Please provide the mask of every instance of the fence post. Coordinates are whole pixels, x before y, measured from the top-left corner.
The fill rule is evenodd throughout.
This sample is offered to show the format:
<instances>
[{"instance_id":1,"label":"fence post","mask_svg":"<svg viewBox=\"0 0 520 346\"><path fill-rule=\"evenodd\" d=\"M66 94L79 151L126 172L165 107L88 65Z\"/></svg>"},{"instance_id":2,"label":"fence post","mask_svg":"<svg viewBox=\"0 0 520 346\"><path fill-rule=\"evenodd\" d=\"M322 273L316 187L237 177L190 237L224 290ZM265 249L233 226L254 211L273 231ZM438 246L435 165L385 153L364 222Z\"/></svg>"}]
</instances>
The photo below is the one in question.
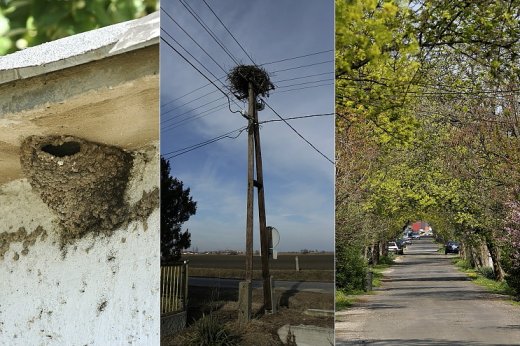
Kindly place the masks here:
<instances>
[{"instance_id":1,"label":"fence post","mask_svg":"<svg viewBox=\"0 0 520 346\"><path fill-rule=\"evenodd\" d=\"M187 260L185 260L183 265L184 271L184 283L185 283L183 299L183 310L185 311L187 310L188 300L188 282L189 278L188 273L188 265L189 261Z\"/></svg>"}]
</instances>

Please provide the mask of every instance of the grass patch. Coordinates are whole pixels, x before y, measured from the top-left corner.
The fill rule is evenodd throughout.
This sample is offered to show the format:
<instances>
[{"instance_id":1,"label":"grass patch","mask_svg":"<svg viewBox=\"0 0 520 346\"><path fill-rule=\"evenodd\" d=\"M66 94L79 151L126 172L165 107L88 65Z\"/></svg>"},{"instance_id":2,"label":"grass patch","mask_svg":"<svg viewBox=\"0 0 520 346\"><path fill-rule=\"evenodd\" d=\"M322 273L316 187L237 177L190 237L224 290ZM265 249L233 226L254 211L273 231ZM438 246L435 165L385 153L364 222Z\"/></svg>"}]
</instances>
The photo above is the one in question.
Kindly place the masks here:
<instances>
[{"instance_id":1,"label":"grass patch","mask_svg":"<svg viewBox=\"0 0 520 346\"><path fill-rule=\"evenodd\" d=\"M360 295L366 294L368 293L360 290L346 292L342 290L338 289L337 289L335 293L335 307L336 311L339 311L344 310L352 306L357 300Z\"/></svg>"},{"instance_id":2,"label":"grass patch","mask_svg":"<svg viewBox=\"0 0 520 346\"><path fill-rule=\"evenodd\" d=\"M452 263L469 277L471 278L474 283L484 288L488 291L496 294L512 296L514 295L514 291L505 281L501 282L490 279L489 276L488 270L481 270L479 271L471 267L468 261L460 258L453 258ZM520 304L514 304L519 306Z\"/></svg>"},{"instance_id":3,"label":"grass patch","mask_svg":"<svg viewBox=\"0 0 520 346\"><path fill-rule=\"evenodd\" d=\"M352 306L354 299L352 296L348 295L342 291L340 290L336 290L335 295L335 310L338 311L346 309Z\"/></svg>"},{"instance_id":4,"label":"grass patch","mask_svg":"<svg viewBox=\"0 0 520 346\"><path fill-rule=\"evenodd\" d=\"M382 257L380 263L377 265L371 267L370 270L372 271L373 275L372 286L375 287L380 287L382 282L383 276L383 272L387 269L393 264L394 264L394 256L392 255L387 255L389 256Z\"/></svg>"}]
</instances>

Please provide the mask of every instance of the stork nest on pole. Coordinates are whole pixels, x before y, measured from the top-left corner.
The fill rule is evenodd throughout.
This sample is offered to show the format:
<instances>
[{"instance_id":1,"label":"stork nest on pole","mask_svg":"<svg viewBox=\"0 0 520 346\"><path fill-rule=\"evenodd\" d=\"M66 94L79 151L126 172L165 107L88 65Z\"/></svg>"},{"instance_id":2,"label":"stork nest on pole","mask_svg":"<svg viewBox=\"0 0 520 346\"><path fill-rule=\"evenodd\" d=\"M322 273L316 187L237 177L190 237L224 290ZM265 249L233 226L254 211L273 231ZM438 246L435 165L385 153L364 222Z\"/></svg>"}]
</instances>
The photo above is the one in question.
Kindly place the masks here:
<instances>
[{"instance_id":1,"label":"stork nest on pole","mask_svg":"<svg viewBox=\"0 0 520 346\"><path fill-rule=\"evenodd\" d=\"M255 95L269 96L269 91L276 89L270 80L269 76L265 69L254 65L239 65L235 67L228 73L227 78L230 83L230 89L239 100L247 99L249 91L249 82L252 82Z\"/></svg>"}]
</instances>

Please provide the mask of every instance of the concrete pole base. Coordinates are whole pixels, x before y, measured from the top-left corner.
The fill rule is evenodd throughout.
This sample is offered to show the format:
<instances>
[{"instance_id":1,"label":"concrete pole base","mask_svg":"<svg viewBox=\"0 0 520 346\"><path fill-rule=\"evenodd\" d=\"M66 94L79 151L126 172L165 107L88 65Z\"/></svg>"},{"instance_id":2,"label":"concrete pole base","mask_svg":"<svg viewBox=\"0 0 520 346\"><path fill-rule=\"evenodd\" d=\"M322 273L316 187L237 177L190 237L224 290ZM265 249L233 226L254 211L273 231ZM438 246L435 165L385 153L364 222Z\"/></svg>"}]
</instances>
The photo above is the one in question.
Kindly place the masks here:
<instances>
[{"instance_id":1,"label":"concrete pole base","mask_svg":"<svg viewBox=\"0 0 520 346\"><path fill-rule=\"evenodd\" d=\"M238 319L240 323L246 323L250 321L252 313L252 286L251 281L244 281L239 283L239 289L238 306L239 314Z\"/></svg>"}]
</instances>

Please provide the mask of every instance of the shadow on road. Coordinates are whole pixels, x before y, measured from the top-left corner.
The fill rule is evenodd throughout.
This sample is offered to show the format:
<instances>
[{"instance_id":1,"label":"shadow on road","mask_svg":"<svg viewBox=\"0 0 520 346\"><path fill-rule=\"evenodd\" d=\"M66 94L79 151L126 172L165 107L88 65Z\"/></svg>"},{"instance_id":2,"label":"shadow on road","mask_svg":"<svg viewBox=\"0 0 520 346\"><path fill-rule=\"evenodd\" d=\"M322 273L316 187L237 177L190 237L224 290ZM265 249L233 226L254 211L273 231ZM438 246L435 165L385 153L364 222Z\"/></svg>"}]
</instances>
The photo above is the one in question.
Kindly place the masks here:
<instances>
[{"instance_id":1,"label":"shadow on road","mask_svg":"<svg viewBox=\"0 0 520 346\"><path fill-rule=\"evenodd\" d=\"M463 341L459 341L436 339L385 339L383 340L364 340L354 341L340 342L336 343L336 346L351 345L402 345L425 346L455 346L459 345L470 346L480 346L487 345L479 342Z\"/></svg>"},{"instance_id":2,"label":"shadow on road","mask_svg":"<svg viewBox=\"0 0 520 346\"><path fill-rule=\"evenodd\" d=\"M295 295L298 291L298 289L301 284L302 283L296 283L292 285L288 290L284 291L280 297L280 306L283 307L289 307L289 301L291 297Z\"/></svg>"},{"instance_id":3,"label":"shadow on road","mask_svg":"<svg viewBox=\"0 0 520 346\"><path fill-rule=\"evenodd\" d=\"M441 277L436 276L432 277L418 277L400 278L388 277L383 279L382 281L385 282L415 282L413 281L426 282L430 281L432 282L455 281L471 281L470 277L464 276L449 276Z\"/></svg>"}]
</instances>

